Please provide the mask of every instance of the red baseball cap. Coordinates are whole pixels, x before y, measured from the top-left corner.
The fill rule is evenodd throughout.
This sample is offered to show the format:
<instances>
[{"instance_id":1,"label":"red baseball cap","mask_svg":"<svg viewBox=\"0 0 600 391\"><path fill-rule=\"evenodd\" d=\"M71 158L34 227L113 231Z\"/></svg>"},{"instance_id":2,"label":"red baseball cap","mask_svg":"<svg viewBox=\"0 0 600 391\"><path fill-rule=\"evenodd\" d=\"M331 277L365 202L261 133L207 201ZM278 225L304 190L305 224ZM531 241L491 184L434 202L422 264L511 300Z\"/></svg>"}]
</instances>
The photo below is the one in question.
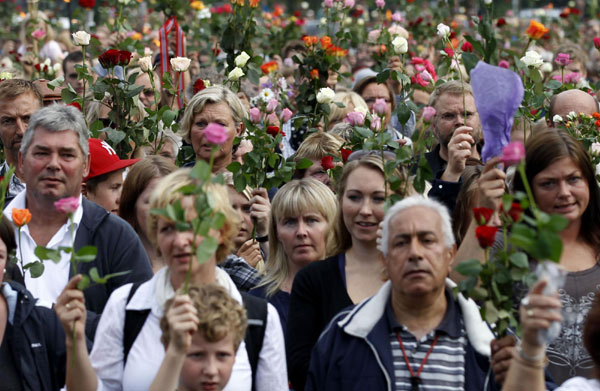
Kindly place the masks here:
<instances>
[{"instance_id":1,"label":"red baseball cap","mask_svg":"<svg viewBox=\"0 0 600 391\"><path fill-rule=\"evenodd\" d=\"M107 142L94 138L89 138L89 151L91 159L89 175L83 179L85 181L103 174L109 173L132 165L139 161L141 159L127 159L121 160L113 148Z\"/></svg>"}]
</instances>

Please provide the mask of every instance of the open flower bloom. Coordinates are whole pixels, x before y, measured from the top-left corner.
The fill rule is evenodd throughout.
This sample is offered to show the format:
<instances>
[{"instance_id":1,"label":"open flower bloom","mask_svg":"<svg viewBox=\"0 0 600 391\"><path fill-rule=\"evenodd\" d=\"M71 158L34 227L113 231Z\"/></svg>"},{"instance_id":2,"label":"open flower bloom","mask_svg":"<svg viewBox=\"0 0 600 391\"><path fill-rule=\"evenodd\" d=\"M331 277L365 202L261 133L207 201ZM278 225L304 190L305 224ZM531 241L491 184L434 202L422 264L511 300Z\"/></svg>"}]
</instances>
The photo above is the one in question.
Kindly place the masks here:
<instances>
[{"instance_id":1,"label":"open flower bloom","mask_svg":"<svg viewBox=\"0 0 600 391\"><path fill-rule=\"evenodd\" d=\"M21 227L29 223L32 217L32 216L28 209L23 209L13 208L12 211L12 216L13 222L17 227Z\"/></svg>"},{"instance_id":2,"label":"open flower bloom","mask_svg":"<svg viewBox=\"0 0 600 391\"><path fill-rule=\"evenodd\" d=\"M548 28L546 28L543 24L538 22L534 20L530 20L530 24L526 31L526 33L531 39L536 40L542 38L545 34L549 32Z\"/></svg>"},{"instance_id":3,"label":"open flower bloom","mask_svg":"<svg viewBox=\"0 0 600 391\"><path fill-rule=\"evenodd\" d=\"M79 198L77 197L67 197L59 200L54 203L54 205L57 211L61 213L66 213L66 214L75 212L79 206Z\"/></svg>"}]
</instances>

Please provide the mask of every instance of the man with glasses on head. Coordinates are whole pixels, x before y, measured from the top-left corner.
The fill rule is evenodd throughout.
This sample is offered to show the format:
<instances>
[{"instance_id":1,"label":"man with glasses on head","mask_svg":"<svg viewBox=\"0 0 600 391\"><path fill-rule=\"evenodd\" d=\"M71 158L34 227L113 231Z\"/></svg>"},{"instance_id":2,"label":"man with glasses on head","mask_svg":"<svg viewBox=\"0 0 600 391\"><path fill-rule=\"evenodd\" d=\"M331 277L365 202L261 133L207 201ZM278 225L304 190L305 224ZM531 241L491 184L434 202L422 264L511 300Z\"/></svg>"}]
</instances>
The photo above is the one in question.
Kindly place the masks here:
<instances>
[{"instance_id":1,"label":"man with glasses on head","mask_svg":"<svg viewBox=\"0 0 600 391\"><path fill-rule=\"evenodd\" d=\"M42 107L42 97L39 91L31 81L19 79L11 79L0 82L0 137L3 146L5 159L0 166L0 176L5 176L10 167L17 167L17 158L23 136L28 124L31 115ZM7 190L5 206L20 192L25 188L24 184L18 176L18 173L12 176Z\"/></svg>"},{"instance_id":2,"label":"man with glasses on head","mask_svg":"<svg viewBox=\"0 0 600 391\"><path fill-rule=\"evenodd\" d=\"M430 104L436 111L432 124L432 129L438 145L425 155L434 176L432 188L428 195L442 202L452 211L461 185L461 176L465 168L468 159L480 159L480 149L482 141L482 134L480 121L477 112L471 86L456 80L452 80L438 86L430 97Z\"/></svg>"}]
</instances>

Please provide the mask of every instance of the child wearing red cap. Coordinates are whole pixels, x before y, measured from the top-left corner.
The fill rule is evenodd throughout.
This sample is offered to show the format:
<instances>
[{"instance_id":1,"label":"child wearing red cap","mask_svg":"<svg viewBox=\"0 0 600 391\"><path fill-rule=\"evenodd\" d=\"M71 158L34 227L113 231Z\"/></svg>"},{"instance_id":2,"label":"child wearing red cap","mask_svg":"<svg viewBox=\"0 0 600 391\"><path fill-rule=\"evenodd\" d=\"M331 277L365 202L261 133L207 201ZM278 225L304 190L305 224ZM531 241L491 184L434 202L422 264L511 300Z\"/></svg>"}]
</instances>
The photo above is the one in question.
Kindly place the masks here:
<instances>
[{"instance_id":1,"label":"child wearing red cap","mask_svg":"<svg viewBox=\"0 0 600 391\"><path fill-rule=\"evenodd\" d=\"M118 214L119 204L123 184L125 168L136 163L140 159L129 159L121 160L111 146L104 141L90 137L89 142L89 151L91 159L89 175L84 180L82 191L84 195L89 200L98 204L111 213Z\"/></svg>"}]
</instances>

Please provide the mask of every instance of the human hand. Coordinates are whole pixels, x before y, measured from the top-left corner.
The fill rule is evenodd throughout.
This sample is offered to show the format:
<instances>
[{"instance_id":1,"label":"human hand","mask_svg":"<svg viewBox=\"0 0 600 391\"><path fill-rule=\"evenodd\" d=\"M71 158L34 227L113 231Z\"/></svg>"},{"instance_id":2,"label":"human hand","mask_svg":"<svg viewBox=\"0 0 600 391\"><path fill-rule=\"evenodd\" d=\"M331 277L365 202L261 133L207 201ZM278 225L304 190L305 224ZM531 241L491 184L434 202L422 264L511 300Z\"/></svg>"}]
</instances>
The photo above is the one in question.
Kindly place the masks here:
<instances>
[{"instance_id":1,"label":"human hand","mask_svg":"<svg viewBox=\"0 0 600 391\"><path fill-rule=\"evenodd\" d=\"M501 163L501 157L496 157L487 161L480 177L478 180L477 201L478 207L490 208L496 212L498 212L502 201L502 197L505 192L506 182L506 173L497 166Z\"/></svg>"},{"instance_id":2,"label":"human hand","mask_svg":"<svg viewBox=\"0 0 600 391\"><path fill-rule=\"evenodd\" d=\"M85 326L87 314L85 304L85 300L83 291L77 289L77 284L82 280L82 275L78 274L69 281L59 296L54 306L54 310L62 325L66 335L67 342L73 342L73 327L75 327L75 336L77 340L83 340L85 337Z\"/></svg>"},{"instance_id":3,"label":"human hand","mask_svg":"<svg viewBox=\"0 0 600 391\"><path fill-rule=\"evenodd\" d=\"M475 141L472 135L473 128L466 126L461 126L455 130L447 146L448 152L448 164L441 178L442 180L450 182L458 182L466 165L466 160L472 156L476 156L476 146Z\"/></svg>"},{"instance_id":4,"label":"human hand","mask_svg":"<svg viewBox=\"0 0 600 391\"><path fill-rule=\"evenodd\" d=\"M399 73L406 73L401 59L399 56L392 56L388 61L388 67L392 71L396 71ZM401 85L395 78L391 77L389 80L389 85L392 90L396 95L400 94L401 90L402 90Z\"/></svg>"},{"instance_id":5,"label":"human hand","mask_svg":"<svg viewBox=\"0 0 600 391\"><path fill-rule=\"evenodd\" d=\"M496 382L500 384L503 384L507 374L512 358L516 352L516 339L513 335L508 335L499 339L495 339L491 341L491 352L492 350L491 363L492 369L494 373Z\"/></svg>"},{"instance_id":6,"label":"human hand","mask_svg":"<svg viewBox=\"0 0 600 391\"><path fill-rule=\"evenodd\" d=\"M252 197L250 200L251 207L250 208L250 214L256 228L256 237L266 236L268 233L268 225L271 206L266 188L260 188L252 190Z\"/></svg>"},{"instance_id":7,"label":"human hand","mask_svg":"<svg viewBox=\"0 0 600 391\"><path fill-rule=\"evenodd\" d=\"M256 268L256 265L263 259L260 251L260 247L258 242L253 239L249 239L241 245L238 250L236 255L244 259L248 264L254 268Z\"/></svg>"},{"instance_id":8,"label":"human hand","mask_svg":"<svg viewBox=\"0 0 600 391\"><path fill-rule=\"evenodd\" d=\"M191 345L193 335L197 330L199 320L197 316L197 311L188 295L176 295L173 302L166 315L169 326L169 333L170 339L169 348L173 349L180 354L185 354L189 349Z\"/></svg>"}]
</instances>

